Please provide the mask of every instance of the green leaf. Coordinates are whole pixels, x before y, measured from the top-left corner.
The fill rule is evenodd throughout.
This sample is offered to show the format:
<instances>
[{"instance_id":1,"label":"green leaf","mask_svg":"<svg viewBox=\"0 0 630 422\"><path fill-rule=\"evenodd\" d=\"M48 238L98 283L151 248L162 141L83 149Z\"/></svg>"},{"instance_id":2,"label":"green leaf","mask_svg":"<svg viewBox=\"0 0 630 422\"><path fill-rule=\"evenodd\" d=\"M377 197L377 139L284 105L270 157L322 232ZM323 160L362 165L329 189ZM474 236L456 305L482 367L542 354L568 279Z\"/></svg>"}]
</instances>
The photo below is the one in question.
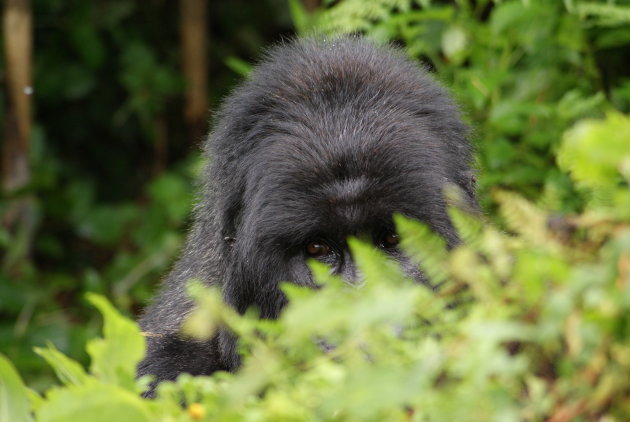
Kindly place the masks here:
<instances>
[{"instance_id":1,"label":"green leaf","mask_svg":"<svg viewBox=\"0 0 630 422\"><path fill-rule=\"evenodd\" d=\"M188 184L183 177L173 173L163 173L149 184L148 192L155 204L169 216L171 220L177 222L183 220L189 212L191 200L190 191Z\"/></svg>"},{"instance_id":2,"label":"green leaf","mask_svg":"<svg viewBox=\"0 0 630 422\"><path fill-rule=\"evenodd\" d=\"M483 232L483 223L480 217L458 208L452 206L448 208L449 216L462 242L475 248L479 248Z\"/></svg>"},{"instance_id":3,"label":"green leaf","mask_svg":"<svg viewBox=\"0 0 630 422\"><path fill-rule=\"evenodd\" d=\"M546 230L547 215L533 204L516 194L502 191L498 191L494 195L500 206L500 211L508 226L513 231L522 235L532 242L542 246L548 245L550 240Z\"/></svg>"},{"instance_id":4,"label":"green leaf","mask_svg":"<svg viewBox=\"0 0 630 422\"><path fill-rule=\"evenodd\" d=\"M398 266L372 245L366 243L354 238L349 238L348 243L358 267L361 270L366 282L371 283L385 281L399 283L404 281L405 277Z\"/></svg>"},{"instance_id":5,"label":"green leaf","mask_svg":"<svg viewBox=\"0 0 630 422\"><path fill-rule=\"evenodd\" d=\"M248 76L251 71L252 67L249 63L234 56L230 56L225 59L226 66L233 70L237 74L244 77Z\"/></svg>"},{"instance_id":6,"label":"green leaf","mask_svg":"<svg viewBox=\"0 0 630 422\"><path fill-rule=\"evenodd\" d=\"M564 134L562 146L558 154L558 163L564 169L570 172L574 180L578 183L592 189L615 187L619 179L621 167L624 160L630 158L630 118L616 112L611 112L602 120L587 119L580 122Z\"/></svg>"},{"instance_id":7,"label":"green leaf","mask_svg":"<svg viewBox=\"0 0 630 422\"><path fill-rule=\"evenodd\" d=\"M145 340L141 333L137 324L121 315L104 297L93 294L87 294L87 300L100 310L104 319L104 338L91 340L87 346L87 350L92 360L90 371L101 380L131 389L135 387L135 377L136 367L140 360L144 357L146 348Z\"/></svg>"},{"instance_id":8,"label":"green leaf","mask_svg":"<svg viewBox=\"0 0 630 422\"><path fill-rule=\"evenodd\" d=\"M289 0L289 8L294 25L297 32L303 34L306 30L308 26L309 20L308 14L305 9L300 0Z\"/></svg>"},{"instance_id":9,"label":"green leaf","mask_svg":"<svg viewBox=\"0 0 630 422\"><path fill-rule=\"evenodd\" d=\"M143 400L134 392L127 391L115 386L93 383L82 387L54 390L48 392L48 400L37 412L37 422L65 422L74 421L105 422L120 421L147 422L156 420L156 415L151 414L151 403Z\"/></svg>"},{"instance_id":10,"label":"green leaf","mask_svg":"<svg viewBox=\"0 0 630 422\"><path fill-rule=\"evenodd\" d=\"M468 50L468 38L464 29L458 26L452 26L446 31L444 33L442 37L442 49L447 57L456 64L460 63L466 58L466 54Z\"/></svg>"},{"instance_id":11,"label":"green leaf","mask_svg":"<svg viewBox=\"0 0 630 422\"><path fill-rule=\"evenodd\" d=\"M135 204L121 203L114 205L100 205L93 208L87 213L79 223L78 228L80 235L99 244L106 245L115 245L125 233L125 229L132 221L140 216L139 208Z\"/></svg>"},{"instance_id":12,"label":"green leaf","mask_svg":"<svg viewBox=\"0 0 630 422\"><path fill-rule=\"evenodd\" d=\"M65 385L81 385L85 383L88 376L81 365L66 356L55 348L52 343L46 348L35 348L35 352L46 360L48 363L54 370L60 381Z\"/></svg>"},{"instance_id":13,"label":"green leaf","mask_svg":"<svg viewBox=\"0 0 630 422\"><path fill-rule=\"evenodd\" d=\"M422 269L434 285L439 284L447 280L449 274L446 264L448 261L448 257L445 240L441 237L433 233L431 229L426 225L422 223L408 219L400 215L395 215L394 220L397 230L401 238L401 247Z\"/></svg>"},{"instance_id":14,"label":"green leaf","mask_svg":"<svg viewBox=\"0 0 630 422\"><path fill-rule=\"evenodd\" d=\"M27 397L27 390L22 381L19 375L10 361L5 356L0 354L0 422L10 422L33 421L29 411Z\"/></svg>"},{"instance_id":15,"label":"green leaf","mask_svg":"<svg viewBox=\"0 0 630 422\"><path fill-rule=\"evenodd\" d=\"M197 305L185 320L182 329L183 333L199 339L207 339L213 336L216 332L217 327L223 322L226 305L223 300L222 294L220 290L216 288L209 288L198 280L190 280L187 286L188 293L195 301Z\"/></svg>"},{"instance_id":16,"label":"green leaf","mask_svg":"<svg viewBox=\"0 0 630 422\"><path fill-rule=\"evenodd\" d=\"M344 285L344 281L338 276L332 273L330 267L323 263L314 259L309 259L307 263L313 275L315 281L320 284L327 285L333 284L338 287ZM299 287L298 287L299 290L305 290Z\"/></svg>"}]
</instances>

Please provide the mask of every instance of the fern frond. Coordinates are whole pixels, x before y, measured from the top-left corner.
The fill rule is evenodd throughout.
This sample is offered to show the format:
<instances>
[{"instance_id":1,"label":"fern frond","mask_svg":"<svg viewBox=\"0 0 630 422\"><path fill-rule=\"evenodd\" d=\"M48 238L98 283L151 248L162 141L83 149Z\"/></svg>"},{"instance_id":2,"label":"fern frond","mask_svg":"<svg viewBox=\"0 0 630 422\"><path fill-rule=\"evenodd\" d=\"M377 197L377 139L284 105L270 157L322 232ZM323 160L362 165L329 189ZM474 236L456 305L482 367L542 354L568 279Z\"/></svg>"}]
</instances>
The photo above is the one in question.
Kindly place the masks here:
<instances>
[{"instance_id":1,"label":"fern frond","mask_svg":"<svg viewBox=\"0 0 630 422\"><path fill-rule=\"evenodd\" d=\"M434 285L440 284L444 282L449 278L448 261L448 254L445 240L441 237L433 232L427 225L413 220L408 219L400 215L395 215L394 219L398 233L401 237L401 246L404 252L419 266Z\"/></svg>"},{"instance_id":2,"label":"fern frond","mask_svg":"<svg viewBox=\"0 0 630 422\"><path fill-rule=\"evenodd\" d=\"M501 214L505 221L509 229L522 236L526 239L539 245L548 245L550 240L547 234L546 224L547 218L546 214L536 207L535 205L516 194L503 191L496 191L493 196L499 204Z\"/></svg>"},{"instance_id":3,"label":"fern frond","mask_svg":"<svg viewBox=\"0 0 630 422\"><path fill-rule=\"evenodd\" d=\"M408 11L412 4L412 0L373 0L369 1L361 0L345 0L337 3L329 9L323 11L317 20L316 27L323 32L329 34L346 33L350 33L364 30L372 26L374 21L378 21L383 20L392 15L393 10L397 10Z\"/></svg>"},{"instance_id":4,"label":"fern frond","mask_svg":"<svg viewBox=\"0 0 630 422\"><path fill-rule=\"evenodd\" d=\"M406 279L399 266L386 257L384 253L374 248L374 245L369 245L355 238L350 238L348 241L354 259L366 282L370 283L385 280L399 283Z\"/></svg>"},{"instance_id":5,"label":"fern frond","mask_svg":"<svg viewBox=\"0 0 630 422\"><path fill-rule=\"evenodd\" d=\"M480 247L481 239L483 231L483 223L479 217L477 216L455 207L448 207L448 213L453 224L457 231L461 241L465 244L477 249Z\"/></svg>"}]
</instances>

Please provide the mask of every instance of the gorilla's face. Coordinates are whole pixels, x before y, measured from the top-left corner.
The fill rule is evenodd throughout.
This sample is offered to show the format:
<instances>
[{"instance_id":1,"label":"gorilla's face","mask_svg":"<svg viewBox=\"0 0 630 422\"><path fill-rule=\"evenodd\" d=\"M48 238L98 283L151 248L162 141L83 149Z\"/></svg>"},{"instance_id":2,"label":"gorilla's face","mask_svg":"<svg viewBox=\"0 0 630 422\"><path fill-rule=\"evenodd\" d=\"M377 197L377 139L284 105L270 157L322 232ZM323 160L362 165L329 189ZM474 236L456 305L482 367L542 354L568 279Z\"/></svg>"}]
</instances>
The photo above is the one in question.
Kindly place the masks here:
<instances>
[{"instance_id":1,"label":"gorilla's face","mask_svg":"<svg viewBox=\"0 0 630 422\"><path fill-rule=\"evenodd\" d=\"M253 305L259 308L263 317L276 318L286 301L277 284L283 280L306 286L315 286L307 262L311 257L329 265L332 271L351 283L359 282L361 277L355 266L347 245L348 236L357 237L373 244L401 263L408 276L419 282L426 282L421 272L398 248L399 239L392 220L393 214L398 213L426 222L452 245L457 240L446 212L442 189L445 182L450 180L442 163L445 158L430 148L432 143L440 144L437 135L428 130L425 116L413 116L396 108L396 117L389 112L374 116L367 122L360 107L372 107L371 102L355 108L341 107L332 115L318 117L317 132L303 124L271 117L266 122L268 136L258 142L265 146L255 151L244 175L241 208L235 220L234 240L228 259L236 267L225 285L225 299L241 312ZM273 121L280 122L282 129L270 127Z\"/></svg>"},{"instance_id":2,"label":"gorilla's face","mask_svg":"<svg viewBox=\"0 0 630 422\"><path fill-rule=\"evenodd\" d=\"M404 203L396 203L395 196L388 194L385 184L378 178L363 172L345 177L331 173L327 176L323 170L315 168L312 164L304 163L296 174L271 167L270 172L277 171L273 176L283 188L259 189L259 196L267 199L260 208L252 211L256 217L265 222L253 228L270 253L286 264L282 272L285 279L300 285L314 286L306 262L310 259L315 259L328 265L334 273L339 274L349 283L359 282L360 278L348 248L347 239L351 236L370 242L393 257L402 260L398 245L399 240L392 219L393 212L404 212Z\"/></svg>"}]
</instances>

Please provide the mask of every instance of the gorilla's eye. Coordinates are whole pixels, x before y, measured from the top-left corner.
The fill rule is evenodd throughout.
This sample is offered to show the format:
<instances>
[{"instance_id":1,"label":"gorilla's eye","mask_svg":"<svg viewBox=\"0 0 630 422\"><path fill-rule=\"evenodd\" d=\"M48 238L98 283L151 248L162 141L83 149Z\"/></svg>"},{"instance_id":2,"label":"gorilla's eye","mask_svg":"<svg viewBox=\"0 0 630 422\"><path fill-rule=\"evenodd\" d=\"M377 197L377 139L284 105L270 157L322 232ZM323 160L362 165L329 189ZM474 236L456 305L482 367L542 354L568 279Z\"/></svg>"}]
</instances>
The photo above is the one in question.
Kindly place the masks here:
<instances>
[{"instance_id":1,"label":"gorilla's eye","mask_svg":"<svg viewBox=\"0 0 630 422\"><path fill-rule=\"evenodd\" d=\"M391 248L396 246L399 244L400 240L399 236L397 234L393 233L389 233L384 237L383 242L383 246L387 248Z\"/></svg>"},{"instance_id":2,"label":"gorilla's eye","mask_svg":"<svg viewBox=\"0 0 630 422\"><path fill-rule=\"evenodd\" d=\"M328 255L331 251L329 246L325 242L319 241L315 241L309 243L306 247L306 253L311 257L316 258L320 258Z\"/></svg>"}]
</instances>

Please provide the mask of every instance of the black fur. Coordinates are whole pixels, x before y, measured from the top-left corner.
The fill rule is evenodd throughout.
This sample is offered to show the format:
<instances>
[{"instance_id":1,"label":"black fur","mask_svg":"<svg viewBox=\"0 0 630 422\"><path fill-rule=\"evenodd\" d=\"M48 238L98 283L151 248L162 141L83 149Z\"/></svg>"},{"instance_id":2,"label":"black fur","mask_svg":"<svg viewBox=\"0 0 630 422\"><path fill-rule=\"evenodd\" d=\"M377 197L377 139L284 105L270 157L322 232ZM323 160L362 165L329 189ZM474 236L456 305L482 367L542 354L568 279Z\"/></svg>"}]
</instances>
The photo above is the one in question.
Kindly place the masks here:
<instances>
[{"instance_id":1,"label":"black fur","mask_svg":"<svg viewBox=\"0 0 630 422\"><path fill-rule=\"evenodd\" d=\"M143 329L156 335L148 337L148 357L139 365L138 375L155 374L158 381L175 379L178 373L209 374L217 370L233 371L240 365L233 337L223 332L208 342L184 339L177 333L193 305L185 293L185 283L193 277L222 288L225 301L241 313L255 305L263 318L276 318L287 301L277 284L286 279L305 286L314 285L306 263L305 245L314 240L328 243L331 253L319 258L350 281L358 276L347 250L346 239L349 235L365 236L383 247L382 238L393 231L391 214L397 212L426 222L452 246L458 239L446 213L443 188L446 183L456 184L475 203L471 168L472 150L467 138L467 129L450 97L425 71L396 50L358 38L308 39L280 45L272 49L249 77L223 104L204 150L211 162L204 175L200 201L194 212L194 223L183 254L163 286L161 293L140 321ZM418 282L424 282L421 273L395 247L386 249Z\"/></svg>"}]
</instances>

